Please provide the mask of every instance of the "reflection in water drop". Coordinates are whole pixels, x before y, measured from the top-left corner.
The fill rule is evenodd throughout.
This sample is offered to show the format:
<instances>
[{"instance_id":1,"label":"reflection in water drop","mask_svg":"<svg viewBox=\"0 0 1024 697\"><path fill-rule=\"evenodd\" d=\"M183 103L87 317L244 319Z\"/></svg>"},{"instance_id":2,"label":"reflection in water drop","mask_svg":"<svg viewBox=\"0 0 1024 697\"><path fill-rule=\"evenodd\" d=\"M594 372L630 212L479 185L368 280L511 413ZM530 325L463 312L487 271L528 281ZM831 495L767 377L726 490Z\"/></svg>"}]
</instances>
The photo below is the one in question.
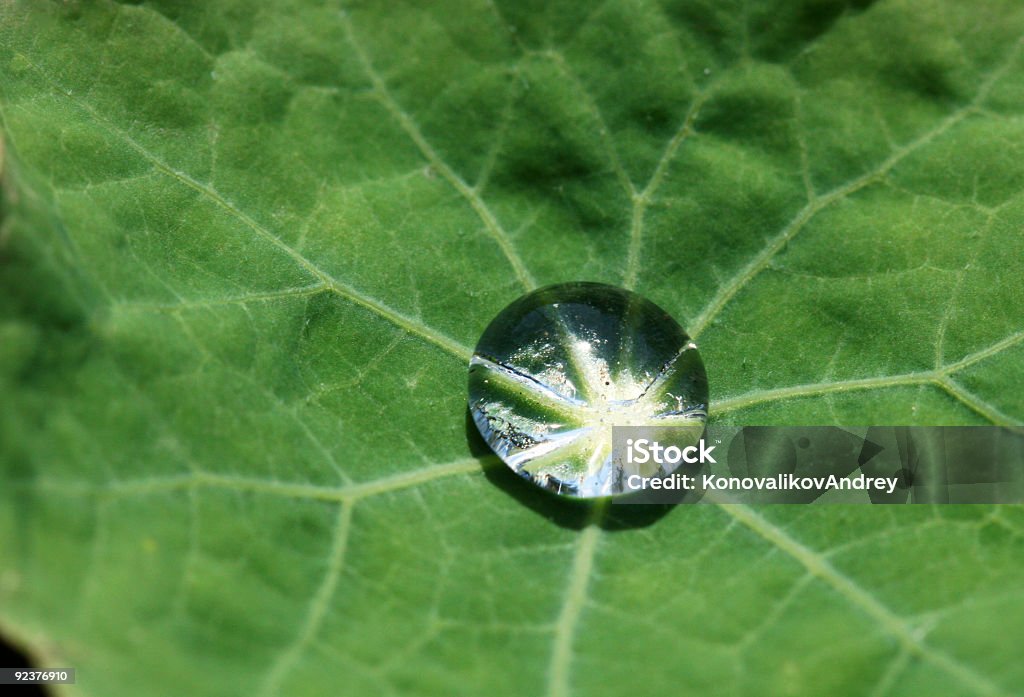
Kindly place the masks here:
<instances>
[{"instance_id":1,"label":"reflection in water drop","mask_svg":"<svg viewBox=\"0 0 1024 697\"><path fill-rule=\"evenodd\" d=\"M706 422L708 395L706 373L696 347L679 325L663 310L635 293L598 283L571 283L543 288L525 295L504 309L484 331L469 365L469 405L475 423L488 444L516 473L547 489L574 497L601 497L623 492L628 474L657 475L659 471L626 470L624 463L612 458L612 426L678 426L696 443Z\"/></svg>"}]
</instances>

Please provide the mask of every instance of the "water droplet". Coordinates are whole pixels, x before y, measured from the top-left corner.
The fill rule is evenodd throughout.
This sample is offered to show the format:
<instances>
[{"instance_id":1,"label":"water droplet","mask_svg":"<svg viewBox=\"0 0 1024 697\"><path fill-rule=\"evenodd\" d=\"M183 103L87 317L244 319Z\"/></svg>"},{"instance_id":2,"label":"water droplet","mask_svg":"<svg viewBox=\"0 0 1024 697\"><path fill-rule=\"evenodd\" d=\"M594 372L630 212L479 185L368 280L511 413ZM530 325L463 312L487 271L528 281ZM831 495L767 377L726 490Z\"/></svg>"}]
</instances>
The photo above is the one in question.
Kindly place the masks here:
<instances>
[{"instance_id":1,"label":"water droplet","mask_svg":"<svg viewBox=\"0 0 1024 697\"><path fill-rule=\"evenodd\" d=\"M626 471L626 465L612 458L612 426L682 426L697 442L706 420L708 396L706 373L695 345L675 320L655 304L630 291L599 283L570 283L537 289L510 304L490 323L478 343L470 363L469 404L473 419L488 444L512 470L542 487L567 496L590 498L623 493L629 474L653 475L657 473Z\"/></svg>"}]
</instances>

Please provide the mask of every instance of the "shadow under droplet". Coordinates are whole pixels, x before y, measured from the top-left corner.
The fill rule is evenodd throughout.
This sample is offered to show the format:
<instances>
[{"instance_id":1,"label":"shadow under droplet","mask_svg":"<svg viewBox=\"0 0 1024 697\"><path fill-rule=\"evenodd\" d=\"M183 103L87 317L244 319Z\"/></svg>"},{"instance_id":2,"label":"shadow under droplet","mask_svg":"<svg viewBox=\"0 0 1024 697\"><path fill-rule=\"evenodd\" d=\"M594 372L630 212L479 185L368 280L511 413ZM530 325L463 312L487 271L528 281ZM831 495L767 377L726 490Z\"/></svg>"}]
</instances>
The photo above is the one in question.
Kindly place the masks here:
<instances>
[{"instance_id":1,"label":"shadow under droplet","mask_svg":"<svg viewBox=\"0 0 1024 697\"><path fill-rule=\"evenodd\" d=\"M465 430L467 443L472 455L478 459L486 477L491 483L518 503L556 525L568 529L580 530L593 520L594 510L601 500L569 498L543 489L530 481L516 474L495 455L479 432L467 406ZM656 522L676 506L669 504L635 504L614 502L606 506L596 523L604 530L610 532L646 527Z\"/></svg>"},{"instance_id":2,"label":"shadow under droplet","mask_svg":"<svg viewBox=\"0 0 1024 697\"><path fill-rule=\"evenodd\" d=\"M38 662L30 659L28 653L13 643L8 643L4 638L0 636L0 666L12 668L21 668L33 670L44 668ZM46 697L51 694L50 689L42 685L28 684L20 686L17 692L20 697Z\"/></svg>"}]
</instances>

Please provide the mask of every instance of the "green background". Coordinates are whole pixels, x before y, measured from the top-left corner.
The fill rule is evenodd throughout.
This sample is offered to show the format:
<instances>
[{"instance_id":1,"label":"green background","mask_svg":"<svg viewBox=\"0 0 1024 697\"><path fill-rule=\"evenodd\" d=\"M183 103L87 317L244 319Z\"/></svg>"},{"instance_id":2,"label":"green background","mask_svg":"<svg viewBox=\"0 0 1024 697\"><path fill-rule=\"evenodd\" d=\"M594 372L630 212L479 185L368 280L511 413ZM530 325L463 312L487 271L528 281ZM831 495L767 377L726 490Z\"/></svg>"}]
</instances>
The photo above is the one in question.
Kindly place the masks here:
<instances>
[{"instance_id":1,"label":"green background","mask_svg":"<svg viewBox=\"0 0 1024 697\"><path fill-rule=\"evenodd\" d=\"M680 0L388 2L2 2L0 6L0 126L3 132L3 218L0 241L0 628L44 664L78 668L72 695L797 695L1010 695L1024 693L1024 513L1020 507L684 507L660 513L576 509L516 485L471 436L465 414L466 361L479 334L501 307L536 285L584 279L631 287L670 311L697 338L710 378L712 419L722 424L1020 424L1024 416L1024 49L1024 4L1014 1L744 2Z\"/></svg>"}]
</instances>

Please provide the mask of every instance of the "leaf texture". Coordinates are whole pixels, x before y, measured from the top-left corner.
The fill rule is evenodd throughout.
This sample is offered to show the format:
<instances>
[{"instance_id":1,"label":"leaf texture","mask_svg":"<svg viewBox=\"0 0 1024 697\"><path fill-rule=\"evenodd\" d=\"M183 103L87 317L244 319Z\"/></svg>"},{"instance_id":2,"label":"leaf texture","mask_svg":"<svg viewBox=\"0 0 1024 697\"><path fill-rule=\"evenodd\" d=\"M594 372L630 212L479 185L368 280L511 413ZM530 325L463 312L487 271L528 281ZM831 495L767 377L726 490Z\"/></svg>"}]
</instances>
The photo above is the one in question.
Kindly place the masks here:
<instances>
[{"instance_id":1,"label":"leaf texture","mask_svg":"<svg viewBox=\"0 0 1024 697\"><path fill-rule=\"evenodd\" d=\"M1024 6L1011 0L782 1L612 0L605 2L209 2L0 2L0 97L4 201L0 257L0 628L46 663L79 669L71 695L739 695L1012 695L1024 692L1018 644L1024 633L1024 514L1019 507L683 507L660 517L612 508L576 509L521 487L480 450L465 416L466 363L479 333L504 305L535 286L584 279L631 287L672 312L698 341L709 374L712 419L719 423L1020 425L1024 417L1024 197Z\"/></svg>"}]
</instances>

